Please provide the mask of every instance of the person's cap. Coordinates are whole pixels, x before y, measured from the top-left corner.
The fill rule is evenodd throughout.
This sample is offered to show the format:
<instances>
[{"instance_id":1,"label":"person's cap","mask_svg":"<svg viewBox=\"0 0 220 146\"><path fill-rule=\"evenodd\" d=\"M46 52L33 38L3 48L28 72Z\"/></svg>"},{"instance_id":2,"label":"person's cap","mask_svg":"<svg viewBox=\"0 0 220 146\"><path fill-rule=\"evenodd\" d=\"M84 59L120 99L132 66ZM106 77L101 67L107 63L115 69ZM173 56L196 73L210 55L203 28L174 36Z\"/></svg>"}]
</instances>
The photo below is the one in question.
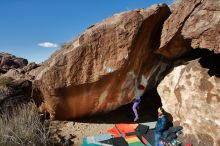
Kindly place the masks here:
<instances>
[{"instance_id":1,"label":"person's cap","mask_svg":"<svg viewBox=\"0 0 220 146\"><path fill-rule=\"evenodd\" d=\"M159 113L163 113L164 111L165 110L161 107L159 107L158 110Z\"/></svg>"}]
</instances>

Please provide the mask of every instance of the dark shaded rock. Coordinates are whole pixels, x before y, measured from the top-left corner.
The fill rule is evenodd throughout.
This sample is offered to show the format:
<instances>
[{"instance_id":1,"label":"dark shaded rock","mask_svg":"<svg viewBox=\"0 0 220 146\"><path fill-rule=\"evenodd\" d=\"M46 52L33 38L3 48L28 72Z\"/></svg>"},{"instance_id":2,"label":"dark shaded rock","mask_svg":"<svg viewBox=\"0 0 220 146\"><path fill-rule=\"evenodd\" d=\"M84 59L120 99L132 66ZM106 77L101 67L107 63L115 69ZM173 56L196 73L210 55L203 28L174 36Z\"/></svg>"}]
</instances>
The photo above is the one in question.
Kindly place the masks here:
<instances>
[{"instance_id":1,"label":"dark shaded rock","mask_svg":"<svg viewBox=\"0 0 220 146\"><path fill-rule=\"evenodd\" d=\"M16 80L10 79L10 81L7 81L7 84L3 85L0 86L0 107L3 108L9 106L16 106L14 105L18 104L30 101L31 97L32 87L32 82L27 80ZM1 79L3 78L2 76ZM5 76L4 78L6 78Z\"/></svg>"}]
</instances>

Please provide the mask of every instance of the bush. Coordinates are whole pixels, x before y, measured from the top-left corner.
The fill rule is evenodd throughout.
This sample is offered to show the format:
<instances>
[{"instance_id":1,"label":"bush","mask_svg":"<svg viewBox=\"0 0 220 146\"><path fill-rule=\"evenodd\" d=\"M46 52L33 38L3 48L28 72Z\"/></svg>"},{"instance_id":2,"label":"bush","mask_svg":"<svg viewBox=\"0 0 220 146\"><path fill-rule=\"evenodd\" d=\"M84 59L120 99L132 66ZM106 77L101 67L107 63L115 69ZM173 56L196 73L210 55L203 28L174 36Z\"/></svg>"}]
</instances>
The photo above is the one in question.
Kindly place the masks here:
<instances>
[{"instance_id":1,"label":"bush","mask_svg":"<svg viewBox=\"0 0 220 146\"><path fill-rule=\"evenodd\" d=\"M49 145L49 131L46 124L41 121L40 115L39 115L35 106L34 103L27 103L29 104L24 104L9 111L2 114L0 118L0 145L3 146L33 146L31 145L42 146Z\"/></svg>"},{"instance_id":2,"label":"bush","mask_svg":"<svg viewBox=\"0 0 220 146\"><path fill-rule=\"evenodd\" d=\"M4 87L8 85L12 82L13 79L9 77L0 77L0 87Z\"/></svg>"}]
</instances>

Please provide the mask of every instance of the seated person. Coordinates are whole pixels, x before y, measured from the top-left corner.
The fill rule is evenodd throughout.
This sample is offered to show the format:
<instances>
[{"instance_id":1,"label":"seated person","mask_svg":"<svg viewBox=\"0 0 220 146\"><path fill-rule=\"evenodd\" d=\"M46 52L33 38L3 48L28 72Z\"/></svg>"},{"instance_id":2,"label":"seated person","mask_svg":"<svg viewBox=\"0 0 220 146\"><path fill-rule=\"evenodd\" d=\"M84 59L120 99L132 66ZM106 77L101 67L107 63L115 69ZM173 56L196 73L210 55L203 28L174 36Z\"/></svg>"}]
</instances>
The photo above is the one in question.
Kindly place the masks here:
<instances>
[{"instance_id":1,"label":"seated person","mask_svg":"<svg viewBox=\"0 0 220 146\"><path fill-rule=\"evenodd\" d=\"M156 124L155 131L155 146L160 146L163 144L160 144L160 140L162 136L163 131L167 130L167 117L166 117L164 109L161 107L159 107L158 110L158 120Z\"/></svg>"}]
</instances>

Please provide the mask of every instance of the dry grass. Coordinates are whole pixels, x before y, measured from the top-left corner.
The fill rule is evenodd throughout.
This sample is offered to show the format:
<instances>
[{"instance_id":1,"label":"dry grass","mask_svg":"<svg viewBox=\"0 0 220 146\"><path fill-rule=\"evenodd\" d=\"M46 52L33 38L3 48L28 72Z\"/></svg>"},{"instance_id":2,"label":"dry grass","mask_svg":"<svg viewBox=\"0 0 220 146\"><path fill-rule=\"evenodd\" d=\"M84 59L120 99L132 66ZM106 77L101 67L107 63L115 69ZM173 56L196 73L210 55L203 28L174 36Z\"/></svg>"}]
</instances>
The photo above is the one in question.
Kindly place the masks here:
<instances>
[{"instance_id":1,"label":"dry grass","mask_svg":"<svg viewBox=\"0 0 220 146\"><path fill-rule=\"evenodd\" d=\"M0 145L3 146L34 146L32 145L39 146L50 145L49 142L49 131L47 127L49 127L44 123L42 123L41 119L34 104L32 103L27 103L29 104L24 104L18 107L14 108L10 111L5 112L1 115L0 120Z\"/></svg>"},{"instance_id":2,"label":"dry grass","mask_svg":"<svg viewBox=\"0 0 220 146\"><path fill-rule=\"evenodd\" d=\"M4 77L0 76L0 87L4 87L8 85L12 82L12 78L8 77Z\"/></svg>"}]
</instances>

